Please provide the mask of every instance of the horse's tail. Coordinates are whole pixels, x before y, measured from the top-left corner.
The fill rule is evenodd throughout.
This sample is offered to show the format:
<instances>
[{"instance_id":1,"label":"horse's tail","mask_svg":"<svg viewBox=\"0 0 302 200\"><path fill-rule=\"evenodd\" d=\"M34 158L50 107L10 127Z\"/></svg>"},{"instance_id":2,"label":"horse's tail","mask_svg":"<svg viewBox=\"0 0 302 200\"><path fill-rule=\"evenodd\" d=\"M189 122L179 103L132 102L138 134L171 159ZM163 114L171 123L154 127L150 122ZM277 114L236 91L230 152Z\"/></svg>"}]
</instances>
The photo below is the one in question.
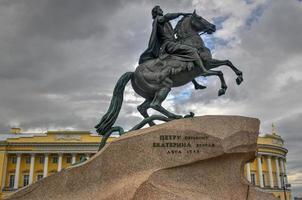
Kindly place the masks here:
<instances>
[{"instance_id":1,"label":"horse's tail","mask_svg":"<svg viewBox=\"0 0 302 200\"><path fill-rule=\"evenodd\" d=\"M94 127L98 130L95 130L100 134L98 135L103 135L111 129L115 122L121 109L123 98L124 90L126 85L133 76L135 72L125 72L119 79L116 84L114 89L113 94L110 105L107 112L106 113L102 118L100 122Z\"/></svg>"}]
</instances>

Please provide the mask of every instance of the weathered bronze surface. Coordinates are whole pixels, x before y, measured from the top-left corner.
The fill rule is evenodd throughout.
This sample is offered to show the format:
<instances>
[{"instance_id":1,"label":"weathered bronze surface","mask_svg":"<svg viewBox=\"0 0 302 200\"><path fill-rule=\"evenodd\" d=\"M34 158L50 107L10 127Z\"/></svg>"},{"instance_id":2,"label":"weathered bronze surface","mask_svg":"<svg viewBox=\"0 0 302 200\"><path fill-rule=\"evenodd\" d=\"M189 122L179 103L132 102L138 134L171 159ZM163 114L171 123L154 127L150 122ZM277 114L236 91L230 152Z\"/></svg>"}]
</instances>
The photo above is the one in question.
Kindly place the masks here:
<instances>
[{"instance_id":1,"label":"weathered bronze surface","mask_svg":"<svg viewBox=\"0 0 302 200\"><path fill-rule=\"evenodd\" d=\"M221 82L221 87L218 92L219 96L225 94L227 88L222 71L211 70L222 65L225 65L231 68L237 76L236 81L238 85L243 81L242 72L235 67L229 60L221 60L213 59L211 53L210 49L206 47L200 35L205 33L212 34L217 30L215 26L194 12L192 14L188 13L169 13L164 15L162 10L159 6L155 6L152 10L153 23L152 27L152 31L147 49L141 55L139 61L139 65L134 72L127 72L120 77L114 89L112 99L108 110L102 118L100 122L95 127L98 133L103 136L100 148L104 146L111 133L117 131L120 135L124 133L123 128L114 125L120 111L123 100L123 95L126 84L130 81L135 92L146 99L143 103L137 107L138 110L145 119L130 130L139 129L148 123L151 126L155 125L154 120L169 121L176 119L182 118L183 116L175 114L165 109L162 104L173 87L181 86L191 82L194 84L195 89L205 89L206 87L198 83L195 78L201 76L218 76ZM164 115L159 115L149 116L147 111L150 107ZM169 21L175 19L180 16L183 16L176 25L174 31ZM191 113L183 117L192 117L195 113Z\"/></svg>"}]
</instances>

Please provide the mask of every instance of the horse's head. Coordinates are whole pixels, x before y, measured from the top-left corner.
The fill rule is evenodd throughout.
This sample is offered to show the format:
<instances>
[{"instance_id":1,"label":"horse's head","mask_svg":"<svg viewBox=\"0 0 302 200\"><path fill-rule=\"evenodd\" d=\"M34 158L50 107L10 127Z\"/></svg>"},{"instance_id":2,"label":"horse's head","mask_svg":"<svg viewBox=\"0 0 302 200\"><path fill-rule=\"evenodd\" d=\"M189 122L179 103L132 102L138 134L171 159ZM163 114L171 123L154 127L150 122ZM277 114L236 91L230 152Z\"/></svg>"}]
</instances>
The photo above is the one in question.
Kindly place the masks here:
<instances>
[{"instance_id":1,"label":"horse's head","mask_svg":"<svg viewBox=\"0 0 302 200\"><path fill-rule=\"evenodd\" d=\"M191 24L193 29L198 32L207 32L205 33L211 34L215 32L216 30L216 26L213 24L212 24L205 19L198 15L197 16L195 9L193 13L191 16Z\"/></svg>"},{"instance_id":2,"label":"horse's head","mask_svg":"<svg viewBox=\"0 0 302 200\"><path fill-rule=\"evenodd\" d=\"M213 24L212 24L200 16L196 14L195 9L193 13L193 14L185 16L177 23L175 30L176 35L179 40L184 39L189 39L188 36L197 35L198 35L198 33L202 32L210 34L214 33L216 30L216 26Z\"/></svg>"}]
</instances>

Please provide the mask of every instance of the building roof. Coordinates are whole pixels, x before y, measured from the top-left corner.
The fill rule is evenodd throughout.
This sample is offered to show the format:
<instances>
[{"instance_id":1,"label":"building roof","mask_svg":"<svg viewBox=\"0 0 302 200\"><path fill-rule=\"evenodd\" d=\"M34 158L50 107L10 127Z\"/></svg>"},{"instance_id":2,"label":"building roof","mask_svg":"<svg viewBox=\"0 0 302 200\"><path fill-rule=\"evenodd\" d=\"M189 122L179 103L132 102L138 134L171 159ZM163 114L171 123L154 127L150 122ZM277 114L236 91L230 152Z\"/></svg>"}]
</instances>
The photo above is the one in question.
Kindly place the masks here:
<instances>
[{"instance_id":1,"label":"building roof","mask_svg":"<svg viewBox=\"0 0 302 200\"><path fill-rule=\"evenodd\" d=\"M263 136L259 136L258 139L257 143L258 145L258 153L261 154L273 155L282 157L286 158L285 157L288 151L284 146L284 141L282 138L277 132L274 124L272 124L272 128L271 133L264 134Z\"/></svg>"}]
</instances>

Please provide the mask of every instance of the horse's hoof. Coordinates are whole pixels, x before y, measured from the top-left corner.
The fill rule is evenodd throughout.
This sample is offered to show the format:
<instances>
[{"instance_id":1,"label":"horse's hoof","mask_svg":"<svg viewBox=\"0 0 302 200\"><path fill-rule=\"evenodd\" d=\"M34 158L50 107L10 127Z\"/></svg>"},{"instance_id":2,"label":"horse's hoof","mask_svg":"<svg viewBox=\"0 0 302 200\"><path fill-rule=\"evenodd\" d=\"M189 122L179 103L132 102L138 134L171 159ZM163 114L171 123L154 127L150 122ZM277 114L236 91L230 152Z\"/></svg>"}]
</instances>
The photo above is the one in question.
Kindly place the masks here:
<instances>
[{"instance_id":1,"label":"horse's hoof","mask_svg":"<svg viewBox=\"0 0 302 200\"><path fill-rule=\"evenodd\" d=\"M238 76L236 79L237 86L238 85L240 85L243 80L243 77L242 76Z\"/></svg>"},{"instance_id":2,"label":"horse's hoof","mask_svg":"<svg viewBox=\"0 0 302 200\"><path fill-rule=\"evenodd\" d=\"M225 89L221 88L218 92L218 96L224 95L226 91Z\"/></svg>"},{"instance_id":3,"label":"horse's hoof","mask_svg":"<svg viewBox=\"0 0 302 200\"><path fill-rule=\"evenodd\" d=\"M235 74L238 76L242 76L244 74L240 71L239 71Z\"/></svg>"},{"instance_id":4,"label":"horse's hoof","mask_svg":"<svg viewBox=\"0 0 302 200\"><path fill-rule=\"evenodd\" d=\"M184 118L190 118L194 117L195 114L192 112L190 112L190 113L184 116Z\"/></svg>"}]
</instances>

